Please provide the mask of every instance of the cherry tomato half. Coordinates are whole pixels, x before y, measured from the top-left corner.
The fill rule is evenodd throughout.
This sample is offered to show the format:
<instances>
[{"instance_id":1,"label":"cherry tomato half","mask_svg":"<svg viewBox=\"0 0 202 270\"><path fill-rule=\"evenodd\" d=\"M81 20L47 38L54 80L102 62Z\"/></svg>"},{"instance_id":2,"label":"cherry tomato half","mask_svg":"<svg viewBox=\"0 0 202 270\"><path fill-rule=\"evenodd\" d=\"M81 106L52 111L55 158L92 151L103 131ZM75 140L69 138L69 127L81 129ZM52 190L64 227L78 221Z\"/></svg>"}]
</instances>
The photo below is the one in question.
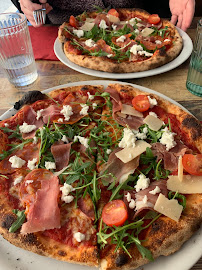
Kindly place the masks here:
<instances>
[{"instance_id":1,"label":"cherry tomato half","mask_svg":"<svg viewBox=\"0 0 202 270\"><path fill-rule=\"evenodd\" d=\"M159 14L153 14L148 17L148 22L151 24L158 24L160 21L161 20L159 16L157 15Z\"/></svg>"},{"instance_id":2,"label":"cherry tomato half","mask_svg":"<svg viewBox=\"0 0 202 270\"><path fill-rule=\"evenodd\" d=\"M108 12L108 14L116 17L119 17L119 13L114 9L110 9Z\"/></svg>"},{"instance_id":3,"label":"cherry tomato half","mask_svg":"<svg viewBox=\"0 0 202 270\"><path fill-rule=\"evenodd\" d=\"M77 23L76 18L72 15L71 14L69 21L69 22L71 26L76 28L77 27Z\"/></svg>"},{"instance_id":4,"label":"cherry tomato half","mask_svg":"<svg viewBox=\"0 0 202 270\"><path fill-rule=\"evenodd\" d=\"M182 158L182 163L184 168L189 174L193 175L202 176L202 154L192 155L194 154L185 154Z\"/></svg>"},{"instance_id":5,"label":"cherry tomato half","mask_svg":"<svg viewBox=\"0 0 202 270\"><path fill-rule=\"evenodd\" d=\"M109 226L119 226L123 225L126 220L127 220L128 216L127 208L125 204L122 200L114 200L112 201L107 203L104 207L102 213L102 218L104 223Z\"/></svg>"},{"instance_id":6,"label":"cherry tomato half","mask_svg":"<svg viewBox=\"0 0 202 270\"><path fill-rule=\"evenodd\" d=\"M132 104L135 109L140 112L142 112L147 111L150 107L150 103L148 97L145 95L139 95L135 97L134 97L132 101Z\"/></svg>"}]
</instances>

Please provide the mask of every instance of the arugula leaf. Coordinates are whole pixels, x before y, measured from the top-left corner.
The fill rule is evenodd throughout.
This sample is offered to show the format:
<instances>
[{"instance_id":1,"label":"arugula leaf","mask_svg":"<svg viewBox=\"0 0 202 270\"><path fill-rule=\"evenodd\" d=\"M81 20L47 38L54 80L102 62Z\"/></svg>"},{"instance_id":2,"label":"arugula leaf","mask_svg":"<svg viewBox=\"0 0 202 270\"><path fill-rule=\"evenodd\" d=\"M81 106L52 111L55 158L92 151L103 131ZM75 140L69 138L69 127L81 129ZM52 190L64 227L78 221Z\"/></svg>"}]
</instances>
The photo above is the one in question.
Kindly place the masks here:
<instances>
[{"instance_id":1,"label":"arugula leaf","mask_svg":"<svg viewBox=\"0 0 202 270\"><path fill-rule=\"evenodd\" d=\"M1 127L0 129L4 131L6 133L11 133L11 135L7 137L10 138L14 138L18 139L22 141L23 140L22 135L19 129L19 125L18 124L15 130L13 130L7 127Z\"/></svg>"},{"instance_id":2,"label":"arugula leaf","mask_svg":"<svg viewBox=\"0 0 202 270\"><path fill-rule=\"evenodd\" d=\"M170 191L168 194L168 198L171 200L172 199L177 199L179 204L183 206L183 211L186 207L186 197L183 195L177 192Z\"/></svg>"},{"instance_id":3,"label":"arugula leaf","mask_svg":"<svg viewBox=\"0 0 202 270\"><path fill-rule=\"evenodd\" d=\"M9 229L9 232L13 232L12 233L16 231L21 227L24 222L26 217L24 213L25 212L24 210L22 211L15 209L14 208L13 213L17 215L17 220L13 223Z\"/></svg>"},{"instance_id":4,"label":"arugula leaf","mask_svg":"<svg viewBox=\"0 0 202 270\"><path fill-rule=\"evenodd\" d=\"M145 258L145 257L150 261L154 261L154 259L150 250L146 248L140 244L136 242L135 243L136 245L143 258Z\"/></svg>"}]
</instances>

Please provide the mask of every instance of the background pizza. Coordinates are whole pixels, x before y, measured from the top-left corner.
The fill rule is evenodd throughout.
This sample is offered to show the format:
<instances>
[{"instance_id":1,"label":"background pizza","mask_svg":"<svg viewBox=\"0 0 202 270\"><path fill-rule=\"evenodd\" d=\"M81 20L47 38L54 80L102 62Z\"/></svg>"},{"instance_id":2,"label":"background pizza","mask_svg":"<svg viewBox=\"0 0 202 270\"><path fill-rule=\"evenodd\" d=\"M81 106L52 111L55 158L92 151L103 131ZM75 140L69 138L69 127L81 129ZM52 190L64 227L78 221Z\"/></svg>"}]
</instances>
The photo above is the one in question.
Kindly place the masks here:
<instances>
[{"instance_id":1,"label":"background pizza","mask_svg":"<svg viewBox=\"0 0 202 270\"><path fill-rule=\"evenodd\" d=\"M12 243L25 249L47 256L66 261L96 266L101 262L101 269L133 269L148 262L161 255L168 255L176 251L193 233L201 223L202 209L201 182L201 156L202 148L201 125L195 118L177 106L153 94L140 91L132 86L121 84L111 84L106 89L101 85L94 86L86 85L65 88L53 91L47 95L35 91L28 95L15 105L17 109L21 108L15 116L1 122L1 137L0 188L1 234ZM167 207L165 202L175 202L174 215L161 210L159 206ZM143 178L146 184L150 178L150 185L146 186L141 183ZM107 210L112 201L114 211ZM179 156L182 156L183 171ZM110 215L115 211L116 217ZM163 198L163 202L156 202ZM186 184L188 180L188 191Z\"/></svg>"},{"instance_id":2,"label":"background pizza","mask_svg":"<svg viewBox=\"0 0 202 270\"><path fill-rule=\"evenodd\" d=\"M71 16L68 22L63 23L60 27L58 35L59 39L64 45L64 52L69 60L79 65L87 68L109 72L119 73L136 72L148 70L161 66L171 61L177 57L182 48L182 39L177 30L169 21L162 19L156 14L151 15L145 11L137 9L113 9L89 13L84 13L76 17Z\"/></svg>"}]
</instances>

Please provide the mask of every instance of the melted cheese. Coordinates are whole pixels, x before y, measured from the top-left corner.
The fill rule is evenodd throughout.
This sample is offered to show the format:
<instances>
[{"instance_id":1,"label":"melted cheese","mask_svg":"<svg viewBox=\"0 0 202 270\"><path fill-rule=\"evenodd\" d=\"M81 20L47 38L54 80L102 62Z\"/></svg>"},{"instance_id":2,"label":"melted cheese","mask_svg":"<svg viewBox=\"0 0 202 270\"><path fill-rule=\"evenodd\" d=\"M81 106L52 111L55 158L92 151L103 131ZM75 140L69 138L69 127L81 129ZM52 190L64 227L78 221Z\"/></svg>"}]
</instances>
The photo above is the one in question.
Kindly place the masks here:
<instances>
[{"instance_id":1,"label":"melted cheese","mask_svg":"<svg viewBox=\"0 0 202 270\"><path fill-rule=\"evenodd\" d=\"M163 123L163 121L156 117L152 115L147 115L145 119L142 121L149 126L149 128L155 131L157 131L162 127Z\"/></svg>"},{"instance_id":2,"label":"melted cheese","mask_svg":"<svg viewBox=\"0 0 202 270\"><path fill-rule=\"evenodd\" d=\"M173 199L170 200L166 198L163 194L160 193L156 202L154 206L154 210L155 210L160 213L176 221L178 221L181 215L183 208L178 202L177 200Z\"/></svg>"},{"instance_id":3,"label":"melted cheese","mask_svg":"<svg viewBox=\"0 0 202 270\"><path fill-rule=\"evenodd\" d=\"M139 112L132 107L132 106L124 104L122 104L122 108L121 113L123 114L135 116L139 117L143 117L143 114L140 112Z\"/></svg>"},{"instance_id":4,"label":"melted cheese","mask_svg":"<svg viewBox=\"0 0 202 270\"><path fill-rule=\"evenodd\" d=\"M176 191L183 194L191 194L202 193L202 176L187 175L183 175L183 181L180 181L180 180L177 175L176 177L172 175L168 177L167 183L167 187L169 190Z\"/></svg>"},{"instance_id":5,"label":"melted cheese","mask_svg":"<svg viewBox=\"0 0 202 270\"><path fill-rule=\"evenodd\" d=\"M126 163L132 160L144 152L145 152L147 147L151 148L151 145L146 142L142 140L137 140L139 141L136 141L135 147L127 148L127 147L116 153L115 154L122 162Z\"/></svg>"}]
</instances>

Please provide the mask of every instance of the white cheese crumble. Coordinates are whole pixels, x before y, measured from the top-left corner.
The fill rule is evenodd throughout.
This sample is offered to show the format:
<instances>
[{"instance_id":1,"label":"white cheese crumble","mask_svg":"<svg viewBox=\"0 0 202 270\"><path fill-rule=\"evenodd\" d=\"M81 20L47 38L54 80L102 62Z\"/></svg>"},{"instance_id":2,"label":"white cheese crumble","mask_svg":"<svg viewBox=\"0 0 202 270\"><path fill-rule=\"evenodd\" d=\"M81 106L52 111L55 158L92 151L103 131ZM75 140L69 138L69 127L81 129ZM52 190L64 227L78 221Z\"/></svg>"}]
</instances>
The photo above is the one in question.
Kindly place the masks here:
<instances>
[{"instance_id":1,"label":"white cheese crumble","mask_svg":"<svg viewBox=\"0 0 202 270\"><path fill-rule=\"evenodd\" d=\"M33 183L33 180L26 180L25 185L26 186L30 184L31 183Z\"/></svg>"},{"instance_id":2,"label":"white cheese crumble","mask_svg":"<svg viewBox=\"0 0 202 270\"><path fill-rule=\"evenodd\" d=\"M73 234L73 236L77 242L81 242L85 240L85 235L79 232L77 232Z\"/></svg>"},{"instance_id":3,"label":"white cheese crumble","mask_svg":"<svg viewBox=\"0 0 202 270\"><path fill-rule=\"evenodd\" d=\"M143 190L147 188L148 188L148 187L150 183L150 179L145 176L144 174L140 174L139 177L139 178L136 185L135 186L136 192L140 192L138 191Z\"/></svg>"},{"instance_id":4,"label":"white cheese crumble","mask_svg":"<svg viewBox=\"0 0 202 270\"><path fill-rule=\"evenodd\" d=\"M132 198L129 204L129 208L131 209L134 209L136 205L134 198L133 200Z\"/></svg>"},{"instance_id":5,"label":"white cheese crumble","mask_svg":"<svg viewBox=\"0 0 202 270\"><path fill-rule=\"evenodd\" d=\"M135 34L139 35L140 31L137 29L134 30Z\"/></svg>"},{"instance_id":6,"label":"white cheese crumble","mask_svg":"<svg viewBox=\"0 0 202 270\"><path fill-rule=\"evenodd\" d=\"M80 115L84 115L88 114L88 112L89 106L86 104L80 104L80 105L82 108L80 112Z\"/></svg>"},{"instance_id":7,"label":"white cheese crumble","mask_svg":"<svg viewBox=\"0 0 202 270\"><path fill-rule=\"evenodd\" d=\"M97 103L94 103L92 104L93 110L97 107Z\"/></svg>"},{"instance_id":8,"label":"white cheese crumble","mask_svg":"<svg viewBox=\"0 0 202 270\"><path fill-rule=\"evenodd\" d=\"M89 47L94 47L96 45L94 41L91 39L89 39L85 41L85 45Z\"/></svg>"},{"instance_id":9,"label":"white cheese crumble","mask_svg":"<svg viewBox=\"0 0 202 270\"><path fill-rule=\"evenodd\" d=\"M79 140L79 142L87 148L89 147L88 143L89 139L81 136L74 136L74 142L78 140Z\"/></svg>"},{"instance_id":10,"label":"white cheese crumble","mask_svg":"<svg viewBox=\"0 0 202 270\"><path fill-rule=\"evenodd\" d=\"M109 58L113 57L113 54L108 54L107 57Z\"/></svg>"},{"instance_id":11,"label":"white cheese crumble","mask_svg":"<svg viewBox=\"0 0 202 270\"><path fill-rule=\"evenodd\" d=\"M140 22L141 21L143 20L139 19L141 18L135 17L136 20Z\"/></svg>"},{"instance_id":12,"label":"white cheese crumble","mask_svg":"<svg viewBox=\"0 0 202 270\"><path fill-rule=\"evenodd\" d=\"M33 144L37 144L38 140L38 138L34 136L33 139Z\"/></svg>"},{"instance_id":13,"label":"white cheese crumble","mask_svg":"<svg viewBox=\"0 0 202 270\"><path fill-rule=\"evenodd\" d=\"M67 195L69 196L65 196L61 199L66 203L71 203L74 199L75 198L71 195Z\"/></svg>"},{"instance_id":14,"label":"white cheese crumble","mask_svg":"<svg viewBox=\"0 0 202 270\"><path fill-rule=\"evenodd\" d=\"M144 127L142 131L143 132L134 131L135 133L136 138L143 140L147 138L148 128L146 127Z\"/></svg>"},{"instance_id":15,"label":"white cheese crumble","mask_svg":"<svg viewBox=\"0 0 202 270\"><path fill-rule=\"evenodd\" d=\"M117 26L117 25L112 24L113 31L114 30L116 30Z\"/></svg>"},{"instance_id":16,"label":"white cheese crumble","mask_svg":"<svg viewBox=\"0 0 202 270\"><path fill-rule=\"evenodd\" d=\"M138 51L138 54L141 55L146 55L144 56L149 57L153 55L154 54L143 50L142 51Z\"/></svg>"},{"instance_id":17,"label":"white cheese crumble","mask_svg":"<svg viewBox=\"0 0 202 270\"><path fill-rule=\"evenodd\" d=\"M69 193L75 190L72 186L66 183L64 183L64 184L61 188L60 186L60 191L62 191L62 198L61 196L62 201L66 201L64 202L68 203L72 202L74 198L73 197L72 195L69 195Z\"/></svg>"},{"instance_id":18,"label":"white cheese crumble","mask_svg":"<svg viewBox=\"0 0 202 270\"><path fill-rule=\"evenodd\" d=\"M88 93L87 91L88 97L89 100L93 100L94 99L94 95L91 95L89 91Z\"/></svg>"},{"instance_id":19,"label":"white cheese crumble","mask_svg":"<svg viewBox=\"0 0 202 270\"><path fill-rule=\"evenodd\" d=\"M106 24L105 20L101 20L99 24L99 27L103 29L109 28L108 27Z\"/></svg>"},{"instance_id":20,"label":"white cheese crumble","mask_svg":"<svg viewBox=\"0 0 202 270\"><path fill-rule=\"evenodd\" d=\"M56 169L56 166L55 162L50 162L46 161L45 163L45 167L47 170Z\"/></svg>"},{"instance_id":21,"label":"white cheese crumble","mask_svg":"<svg viewBox=\"0 0 202 270\"><path fill-rule=\"evenodd\" d=\"M8 123L4 123L5 128L6 127L9 127L9 124Z\"/></svg>"},{"instance_id":22,"label":"white cheese crumble","mask_svg":"<svg viewBox=\"0 0 202 270\"><path fill-rule=\"evenodd\" d=\"M76 36L77 35L78 38L82 37L83 35L84 37L84 31L82 30L78 30L74 29L73 32Z\"/></svg>"},{"instance_id":23,"label":"white cheese crumble","mask_svg":"<svg viewBox=\"0 0 202 270\"><path fill-rule=\"evenodd\" d=\"M130 48L130 52L134 54L135 55L137 55L139 51L143 51L143 47L140 45L134 44L136 45L134 45Z\"/></svg>"},{"instance_id":24,"label":"white cheese crumble","mask_svg":"<svg viewBox=\"0 0 202 270\"><path fill-rule=\"evenodd\" d=\"M161 192L161 189L157 186L156 185L155 189L154 189L148 192L151 194L154 195L156 195L156 194Z\"/></svg>"},{"instance_id":25,"label":"white cheese crumble","mask_svg":"<svg viewBox=\"0 0 202 270\"><path fill-rule=\"evenodd\" d=\"M62 139L60 139L64 142L69 143L68 139L67 139L66 135L63 135Z\"/></svg>"},{"instance_id":26,"label":"white cheese crumble","mask_svg":"<svg viewBox=\"0 0 202 270\"><path fill-rule=\"evenodd\" d=\"M43 109L39 110L35 113L37 113L36 118L36 120L39 120L41 118L42 114L42 112L45 110Z\"/></svg>"},{"instance_id":27,"label":"white cheese crumble","mask_svg":"<svg viewBox=\"0 0 202 270\"><path fill-rule=\"evenodd\" d=\"M64 116L66 121L69 121L71 115L73 115L72 108L70 105L63 105L63 109L60 111Z\"/></svg>"},{"instance_id":28,"label":"white cheese crumble","mask_svg":"<svg viewBox=\"0 0 202 270\"><path fill-rule=\"evenodd\" d=\"M16 185L22 181L23 177L24 176L20 176L14 179L14 183L12 184Z\"/></svg>"},{"instance_id":29,"label":"white cheese crumble","mask_svg":"<svg viewBox=\"0 0 202 270\"><path fill-rule=\"evenodd\" d=\"M59 122L63 122L63 118L60 118L56 121Z\"/></svg>"},{"instance_id":30,"label":"white cheese crumble","mask_svg":"<svg viewBox=\"0 0 202 270\"><path fill-rule=\"evenodd\" d=\"M106 152L108 154L109 154L113 151L111 149L107 149Z\"/></svg>"},{"instance_id":31,"label":"white cheese crumble","mask_svg":"<svg viewBox=\"0 0 202 270\"><path fill-rule=\"evenodd\" d=\"M135 18L131 18L133 19L130 19L128 23L133 26L136 24L137 19Z\"/></svg>"},{"instance_id":32,"label":"white cheese crumble","mask_svg":"<svg viewBox=\"0 0 202 270\"><path fill-rule=\"evenodd\" d=\"M37 128L36 125L29 125L25 122L24 121L23 125L19 126L20 132L23 133L29 133Z\"/></svg>"},{"instance_id":33,"label":"white cheese crumble","mask_svg":"<svg viewBox=\"0 0 202 270\"><path fill-rule=\"evenodd\" d=\"M157 44L161 44L163 43L159 40L155 40L155 43Z\"/></svg>"},{"instance_id":34,"label":"white cheese crumble","mask_svg":"<svg viewBox=\"0 0 202 270\"><path fill-rule=\"evenodd\" d=\"M157 114L154 112L149 112L149 115L151 115L157 118L158 118Z\"/></svg>"},{"instance_id":35,"label":"white cheese crumble","mask_svg":"<svg viewBox=\"0 0 202 270\"><path fill-rule=\"evenodd\" d=\"M142 201L143 201L144 204L146 204L148 200L147 195L145 195Z\"/></svg>"},{"instance_id":36,"label":"white cheese crumble","mask_svg":"<svg viewBox=\"0 0 202 270\"><path fill-rule=\"evenodd\" d=\"M121 36L115 40L117 41L115 42L124 42L126 38L123 34L122 36Z\"/></svg>"},{"instance_id":37,"label":"white cheese crumble","mask_svg":"<svg viewBox=\"0 0 202 270\"><path fill-rule=\"evenodd\" d=\"M124 128L124 134L122 139L119 143L119 147L123 148L130 147L135 147L136 136L134 134L130 129L126 128Z\"/></svg>"},{"instance_id":38,"label":"white cheese crumble","mask_svg":"<svg viewBox=\"0 0 202 270\"><path fill-rule=\"evenodd\" d=\"M170 39L165 39L164 42L170 42Z\"/></svg>"},{"instance_id":39,"label":"white cheese crumble","mask_svg":"<svg viewBox=\"0 0 202 270\"><path fill-rule=\"evenodd\" d=\"M154 98L149 97L151 96L147 96L149 100L150 104L150 108L153 108L156 104L157 106L157 100Z\"/></svg>"},{"instance_id":40,"label":"white cheese crumble","mask_svg":"<svg viewBox=\"0 0 202 270\"><path fill-rule=\"evenodd\" d=\"M128 202L132 201L131 200L131 195L128 191L127 194L125 196Z\"/></svg>"},{"instance_id":41,"label":"white cheese crumble","mask_svg":"<svg viewBox=\"0 0 202 270\"><path fill-rule=\"evenodd\" d=\"M165 145L166 146L166 150L168 151L176 145L176 143L174 139L174 137L176 134L172 132L169 131L168 127L164 127L166 128L162 129L163 133L161 139L159 140L161 144Z\"/></svg>"},{"instance_id":42,"label":"white cheese crumble","mask_svg":"<svg viewBox=\"0 0 202 270\"><path fill-rule=\"evenodd\" d=\"M20 168L27 162L25 160L21 159L21 158L16 156L15 154L14 156L13 156L9 158L9 162L11 163L11 167L14 168Z\"/></svg>"},{"instance_id":43,"label":"white cheese crumble","mask_svg":"<svg viewBox=\"0 0 202 270\"><path fill-rule=\"evenodd\" d=\"M37 163L37 158L33 158L35 159L29 160L28 161L27 167L31 170L33 170L37 168L36 161Z\"/></svg>"}]
</instances>

